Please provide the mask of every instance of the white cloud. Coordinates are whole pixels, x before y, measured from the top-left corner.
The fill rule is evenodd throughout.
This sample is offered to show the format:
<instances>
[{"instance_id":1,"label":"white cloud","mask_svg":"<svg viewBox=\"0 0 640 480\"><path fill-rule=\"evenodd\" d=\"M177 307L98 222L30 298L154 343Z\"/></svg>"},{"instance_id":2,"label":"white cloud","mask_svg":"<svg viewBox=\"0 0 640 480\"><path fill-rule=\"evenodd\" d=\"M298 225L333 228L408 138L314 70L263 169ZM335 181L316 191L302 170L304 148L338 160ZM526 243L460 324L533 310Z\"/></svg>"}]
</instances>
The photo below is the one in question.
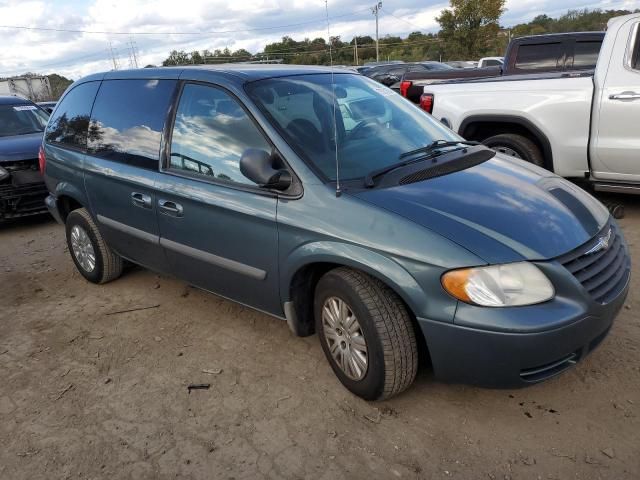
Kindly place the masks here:
<instances>
[{"instance_id":1,"label":"white cloud","mask_svg":"<svg viewBox=\"0 0 640 480\"><path fill-rule=\"evenodd\" d=\"M284 35L300 38L326 37L324 0L252 0L248 1L208 0L0 0L0 24L104 32L132 32L163 33L158 35L120 35L101 33L76 33L45 31L34 31L0 28L0 76L23 73L27 71L46 73L57 72L75 78L91 73L112 69L110 42L119 58L120 67L129 67L130 38L134 38L138 49L140 65L159 64L172 49L194 50L225 48L235 49L243 48L256 53L267 43L279 40ZM441 0L389 0L384 2L380 22L380 33L404 36L414 30L437 31L436 17L449 2ZM579 0L507 0L507 12L501 21L505 25L526 21L541 13L557 16L570 8L640 8L640 0L605 0L600 2ZM375 28L374 19L368 8L372 0L357 0L348 4L332 0L329 4L332 34L348 39L357 34L373 35ZM229 32L186 35L170 34L166 32Z\"/></svg>"}]
</instances>

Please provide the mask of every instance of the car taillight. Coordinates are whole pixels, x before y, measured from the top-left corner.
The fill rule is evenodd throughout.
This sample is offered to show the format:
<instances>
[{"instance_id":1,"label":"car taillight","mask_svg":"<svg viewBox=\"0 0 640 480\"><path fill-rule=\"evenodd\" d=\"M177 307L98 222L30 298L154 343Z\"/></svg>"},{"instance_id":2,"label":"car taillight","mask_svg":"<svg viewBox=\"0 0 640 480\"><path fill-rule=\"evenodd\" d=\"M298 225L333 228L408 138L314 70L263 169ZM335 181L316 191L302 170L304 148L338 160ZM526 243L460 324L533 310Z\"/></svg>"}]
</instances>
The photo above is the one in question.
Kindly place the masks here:
<instances>
[{"instance_id":1,"label":"car taillight","mask_svg":"<svg viewBox=\"0 0 640 480\"><path fill-rule=\"evenodd\" d=\"M433 113L434 99L434 95L432 94L423 94L420 98L420 102L419 104L420 108L431 114Z\"/></svg>"},{"instance_id":2,"label":"car taillight","mask_svg":"<svg viewBox=\"0 0 640 480\"><path fill-rule=\"evenodd\" d=\"M44 175L45 168L46 164L46 158L43 146L41 144L39 151L38 159L39 161L39 167L40 173Z\"/></svg>"},{"instance_id":3,"label":"car taillight","mask_svg":"<svg viewBox=\"0 0 640 480\"><path fill-rule=\"evenodd\" d=\"M407 98L409 88L412 86L412 82L410 81L402 81L400 84L400 92L403 97Z\"/></svg>"}]
</instances>

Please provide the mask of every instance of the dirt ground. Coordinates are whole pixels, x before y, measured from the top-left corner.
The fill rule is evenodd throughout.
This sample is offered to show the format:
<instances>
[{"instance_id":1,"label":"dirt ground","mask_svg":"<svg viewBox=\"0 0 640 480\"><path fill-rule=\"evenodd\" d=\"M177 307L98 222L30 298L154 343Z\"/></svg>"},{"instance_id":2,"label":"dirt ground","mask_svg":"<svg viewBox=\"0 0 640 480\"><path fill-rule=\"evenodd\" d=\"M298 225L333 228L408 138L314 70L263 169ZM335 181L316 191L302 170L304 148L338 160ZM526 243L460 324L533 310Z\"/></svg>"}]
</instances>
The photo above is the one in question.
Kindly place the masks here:
<instances>
[{"instance_id":1,"label":"dirt ground","mask_svg":"<svg viewBox=\"0 0 640 480\"><path fill-rule=\"evenodd\" d=\"M182 281L133 268L121 279L105 286L90 285L76 271L66 250L63 228L46 218L18 222L0 228L0 479L196 478L201 479L324 479L449 478L472 479L640 479L640 291L635 273L628 301L603 345L574 369L545 383L521 390L491 390L436 383L428 367L422 368L412 389L383 403L368 403L349 394L335 378L323 356L317 337L293 338L286 323L192 288ZM637 268L640 245L640 198L625 198L626 216L621 222ZM211 389L188 392L189 383L211 383ZM148 309L116 313L143 307Z\"/></svg>"}]
</instances>

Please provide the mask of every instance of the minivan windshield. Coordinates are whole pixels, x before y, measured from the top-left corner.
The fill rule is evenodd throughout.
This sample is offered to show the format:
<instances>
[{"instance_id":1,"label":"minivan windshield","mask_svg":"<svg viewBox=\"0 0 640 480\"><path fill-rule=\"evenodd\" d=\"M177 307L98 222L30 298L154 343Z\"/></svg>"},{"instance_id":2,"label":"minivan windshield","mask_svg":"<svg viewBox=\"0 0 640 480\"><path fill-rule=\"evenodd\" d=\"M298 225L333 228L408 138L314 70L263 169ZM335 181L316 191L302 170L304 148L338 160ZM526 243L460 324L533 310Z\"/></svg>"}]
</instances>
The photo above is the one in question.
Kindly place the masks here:
<instances>
[{"instance_id":1,"label":"minivan windshield","mask_svg":"<svg viewBox=\"0 0 640 480\"><path fill-rule=\"evenodd\" d=\"M340 180L353 180L363 178L370 172L396 164L402 154L424 147L437 140L456 141L462 139L414 105L387 87L360 75L337 73L333 75L326 73L267 79L249 83L246 87L248 94L282 135L289 145L328 180L336 181L336 149L340 168Z\"/></svg>"},{"instance_id":2,"label":"minivan windshield","mask_svg":"<svg viewBox=\"0 0 640 480\"><path fill-rule=\"evenodd\" d=\"M0 137L11 136L43 132L46 126L49 116L45 111L31 104L15 104L13 105L0 105Z\"/></svg>"}]
</instances>

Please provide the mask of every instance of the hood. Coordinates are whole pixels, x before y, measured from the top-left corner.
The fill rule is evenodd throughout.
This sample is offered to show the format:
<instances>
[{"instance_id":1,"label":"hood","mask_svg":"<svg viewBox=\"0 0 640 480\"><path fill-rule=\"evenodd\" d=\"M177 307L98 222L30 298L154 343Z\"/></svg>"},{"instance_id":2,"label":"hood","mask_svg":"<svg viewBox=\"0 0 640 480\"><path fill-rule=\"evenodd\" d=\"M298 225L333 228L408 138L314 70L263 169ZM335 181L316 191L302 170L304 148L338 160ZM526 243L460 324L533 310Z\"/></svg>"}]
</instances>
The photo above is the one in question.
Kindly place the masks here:
<instances>
[{"instance_id":1,"label":"hood","mask_svg":"<svg viewBox=\"0 0 640 480\"><path fill-rule=\"evenodd\" d=\"M38 133L0 137L0 164L4 162L10 162L31 159L37 159L39 150L43 137L43 132Z\"/></svg>"},{"instance_id":2,"label":"hood","mask_svg":"<svg viewBox=\"0 0 640 480\"><path fill-rule=\"evenodd\" d=\"M608 222L609 212L598 201L578 187L547 171L522 161L511 159L498 154L490 160L465 170L415 183L387 188L374 189L353 193L356 197L402 216L435 232L464 247L489 263L503 263L524 260L537 260L550 259L571 251L593 237Z\"/></svg>"}]
</instances>

